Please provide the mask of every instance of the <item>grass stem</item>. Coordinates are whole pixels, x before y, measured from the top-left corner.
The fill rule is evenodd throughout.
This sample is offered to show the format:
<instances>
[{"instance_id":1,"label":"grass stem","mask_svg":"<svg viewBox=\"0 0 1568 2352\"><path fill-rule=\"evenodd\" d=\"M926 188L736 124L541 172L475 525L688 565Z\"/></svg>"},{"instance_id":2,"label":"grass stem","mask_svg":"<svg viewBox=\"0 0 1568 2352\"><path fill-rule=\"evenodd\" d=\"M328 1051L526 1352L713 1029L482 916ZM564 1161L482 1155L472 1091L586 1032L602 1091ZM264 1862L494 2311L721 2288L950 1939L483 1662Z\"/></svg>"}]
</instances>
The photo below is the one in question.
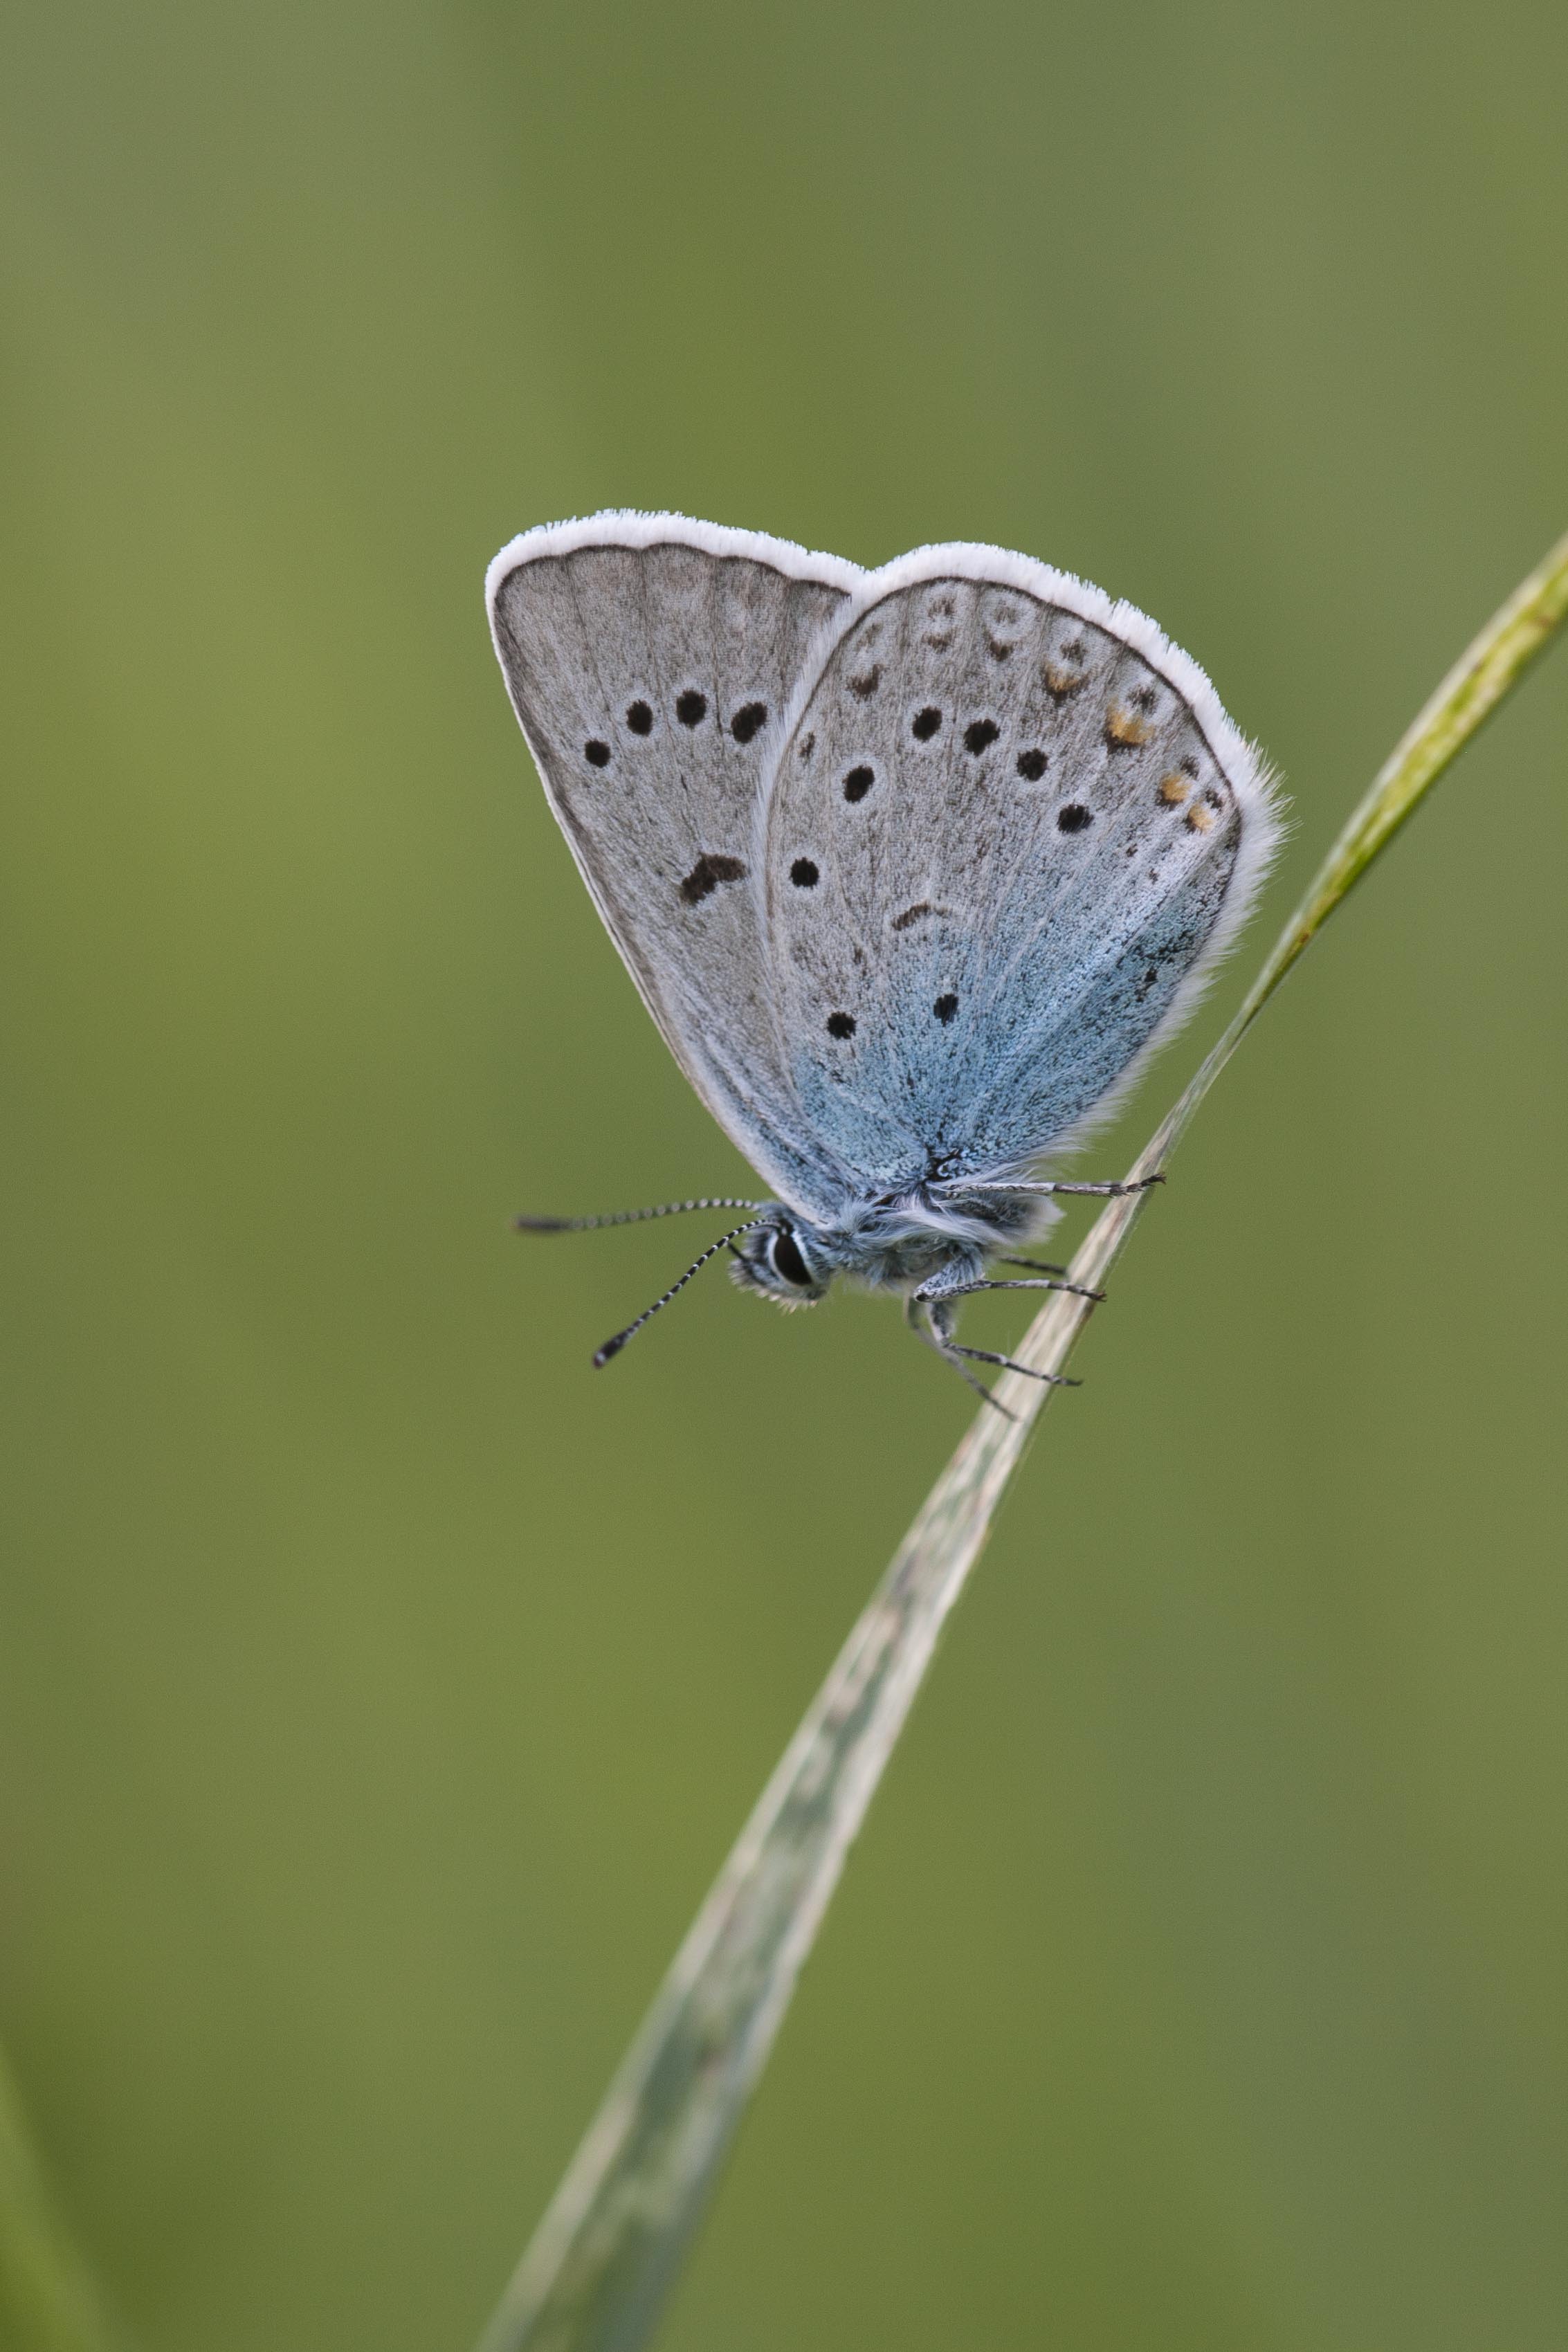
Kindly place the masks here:
<instances>
[{"instance_id":1,"label":"grass stem","mask_svg":"<svg viewBox=\"0 0 1568 2352\"><path fill-rule=\"evenodd\" d=\"M752 2087L763 2065L858 1827L1033 1427L1054 1391L1037 1381L1007 1372L996 1391L1012 1421L984 1407L941 1475L800 1726L696 1919L487 2330L478 2352L636 2352L647 2342ZM1214 1081L1287 972L1459 751L1524 674L1568 614L1568 537L1563 538L1479 635L1397 745L1320 867L1231 1023L1128 1173L1135 1181L1162 1168ZM1033 1370L1060 1372L1092 1309L1092 1301L1061 1291L1051 1296L1016 1352ZM1099 1290L1151 1196L1140 1191L1112 1200L1089 1231L1069 1269L1073 1284Z\"/></svg>"},{"instance_id":2,"label":"grass stem","mask_svg":"<svg viewBox=\"0 0 1568 2352\"><path fill-rule=\"evenodd\" d=\"M22 2118L20 2105L7 2069L0 2061L0 2344L6 2352L111 2352L112 2337L86 2269L52 2207Z\"/></svg>"}]
</instances>

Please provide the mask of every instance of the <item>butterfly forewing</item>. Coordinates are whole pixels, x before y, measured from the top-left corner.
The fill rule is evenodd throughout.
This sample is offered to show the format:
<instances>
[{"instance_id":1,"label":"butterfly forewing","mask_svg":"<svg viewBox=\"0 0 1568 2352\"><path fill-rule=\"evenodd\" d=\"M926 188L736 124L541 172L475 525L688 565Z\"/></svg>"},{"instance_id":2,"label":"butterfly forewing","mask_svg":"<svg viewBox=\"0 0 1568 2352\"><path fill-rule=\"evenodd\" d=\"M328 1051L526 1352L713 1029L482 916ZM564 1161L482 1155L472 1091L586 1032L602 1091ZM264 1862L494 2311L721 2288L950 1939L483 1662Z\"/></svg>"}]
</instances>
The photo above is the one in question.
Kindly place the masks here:
<instances>
[{"instance_id":1,"label":"butterfly forewing","mask_svg":"<svg viewBox=\"0 0 1568 2352\"><path fill-rule=\"evenodd\" d=\"M1256 766L1200 676L1139 616L1021 559L1001 559L1005 576L984 576L994 551L932 550L889 569L891 585L849 623L807 696L781 754L769 804L763 894L781 1062L810 1126L868 1189L1022 1168L1099 1104L1150 1040L1241 910L1235 884L1250 822L1257 866L1269 825Z\"/></svg>"},{"instance_id":2,"label":"butterfly forewing","mask_svg":"<svg viewBox=\"0 0 1568 2352\"><path fill-rule=\"evenodd\" d=\"M853 567L788 546L672 518L613 518L526 534L491 567L490 597L495 639L510 695L554 810L615 942L682 1068L730 1135L784 1196L820 1214L841 1195L842 1181L804 1128L778 1049L753 870L764 758L816 639L860 577Z\"/></svg>"}]
</instances>

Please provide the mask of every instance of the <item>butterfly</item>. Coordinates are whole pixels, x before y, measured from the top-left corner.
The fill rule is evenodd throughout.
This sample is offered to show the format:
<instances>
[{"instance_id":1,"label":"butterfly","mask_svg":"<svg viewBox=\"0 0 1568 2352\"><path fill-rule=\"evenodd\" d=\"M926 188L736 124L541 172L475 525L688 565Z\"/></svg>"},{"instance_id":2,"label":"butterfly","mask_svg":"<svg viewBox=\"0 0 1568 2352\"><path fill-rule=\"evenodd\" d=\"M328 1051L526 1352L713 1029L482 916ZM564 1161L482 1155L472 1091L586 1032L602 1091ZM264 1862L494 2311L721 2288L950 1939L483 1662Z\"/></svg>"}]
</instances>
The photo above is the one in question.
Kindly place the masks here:
<instances>
[{"instance_id":1,"label":"butterfly","mask_svg":"<svg viewBox=\"0 0 1568 2352\"><path fill-rule=\"evenodd\" d=\"M601 917L659 1030L700 1097L771 1189L766 1201L705 1199L605 1217L518 1219L530 1231L583 1230L693 1209L749 1211L659 1300L596 1352L602 1365L721 1250L740 1284L790 1307L817 1302L840 1274L902 1295L910 1327L958 1370L1012 1360L957 1343L956 1303L987 1288L1068 1288L1063 1268L1014 1255L1058 1216L1051 1196L1124 1188L1041 1180L1037 1163L1075 1146L1184 1017L1255 898L1280 831L1268 773L1197 667L1135 608L1026 556L973 543L927 546L873 571L775 539L668 515L615 511L523 533L495 557L486 581L492 635L511 702L553 810ZM994 1260L1030 1268L1027 1280L997 1282L986 1269Z\"/></svg>"}]
</instances>

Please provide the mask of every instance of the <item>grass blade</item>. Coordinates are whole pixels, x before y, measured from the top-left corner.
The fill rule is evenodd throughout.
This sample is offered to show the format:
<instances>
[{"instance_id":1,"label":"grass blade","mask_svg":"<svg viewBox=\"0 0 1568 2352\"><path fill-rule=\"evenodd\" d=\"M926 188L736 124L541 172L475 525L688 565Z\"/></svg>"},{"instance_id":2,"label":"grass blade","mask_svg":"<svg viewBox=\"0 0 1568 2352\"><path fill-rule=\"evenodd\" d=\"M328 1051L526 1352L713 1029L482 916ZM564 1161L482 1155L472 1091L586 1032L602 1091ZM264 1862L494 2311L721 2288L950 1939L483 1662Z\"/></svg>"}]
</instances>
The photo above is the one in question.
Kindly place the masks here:
<instances>
[{"instance_id":1,"label":"grass blade","mask_svg":"<svg viewBox=\"0 0 1568 2352\"><path fill-rule=\"evenodd\" d=\"M0 2344L8 2352L110 2352L111 2338L87 2271L49 2204L7 2070L0 2060Z\"/></svg>"},{"instance_id":2,"label":"grass blade","mask_svg":"<svg viewBox=\"0 0 1568 2352\"><path fill-rule=\"evenodd\" d=\"M752 2084L764 2063L858 1829L1035 1422L1053 1391L1042 1383L1009 1372L996 1388L1014 1420L984 1409L940 1477L791 1743L697 1918L485 2335L478 2352L637 2352L647 2341ZM1459 751L1518 681L1568 614L1568 537L1564 538L1488 625L1413 723L1330 851L1233 1021L1129 1171L1136 1179L1162 1167L1208 1089L1287 971ZM1087 1299L1053 1293L1016 1352L1034 1370L1060 1371L1093 1307ZM1072 1262L1072 1282L1100 1288L1150 1196L1140 1192L1110 1202Z\"/></svg>"}]
</instances>

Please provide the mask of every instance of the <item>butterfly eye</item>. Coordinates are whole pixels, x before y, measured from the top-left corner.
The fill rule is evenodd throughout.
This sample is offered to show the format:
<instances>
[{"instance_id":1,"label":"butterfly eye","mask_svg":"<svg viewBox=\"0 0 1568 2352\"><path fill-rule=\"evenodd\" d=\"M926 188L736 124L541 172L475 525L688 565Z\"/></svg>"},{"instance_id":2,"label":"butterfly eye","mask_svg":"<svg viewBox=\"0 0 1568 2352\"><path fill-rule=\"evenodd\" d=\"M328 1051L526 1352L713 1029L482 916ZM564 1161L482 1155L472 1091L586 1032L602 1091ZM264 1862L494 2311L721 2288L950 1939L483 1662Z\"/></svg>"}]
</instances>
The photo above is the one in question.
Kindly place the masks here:
<instances>
[{"instance_id":1,"label":"butterfly eye","mask_svg":"<svg viewBox=\"0 0 1568 2352\"><path fill-rule=\"evenodd\" d=\"M773 1272L791 1286L805 1288L812 1287L812 1277L793 1234L786 1229L780 1229L771 1237L770 1256Z\"/></svg>"}]
</instances>

